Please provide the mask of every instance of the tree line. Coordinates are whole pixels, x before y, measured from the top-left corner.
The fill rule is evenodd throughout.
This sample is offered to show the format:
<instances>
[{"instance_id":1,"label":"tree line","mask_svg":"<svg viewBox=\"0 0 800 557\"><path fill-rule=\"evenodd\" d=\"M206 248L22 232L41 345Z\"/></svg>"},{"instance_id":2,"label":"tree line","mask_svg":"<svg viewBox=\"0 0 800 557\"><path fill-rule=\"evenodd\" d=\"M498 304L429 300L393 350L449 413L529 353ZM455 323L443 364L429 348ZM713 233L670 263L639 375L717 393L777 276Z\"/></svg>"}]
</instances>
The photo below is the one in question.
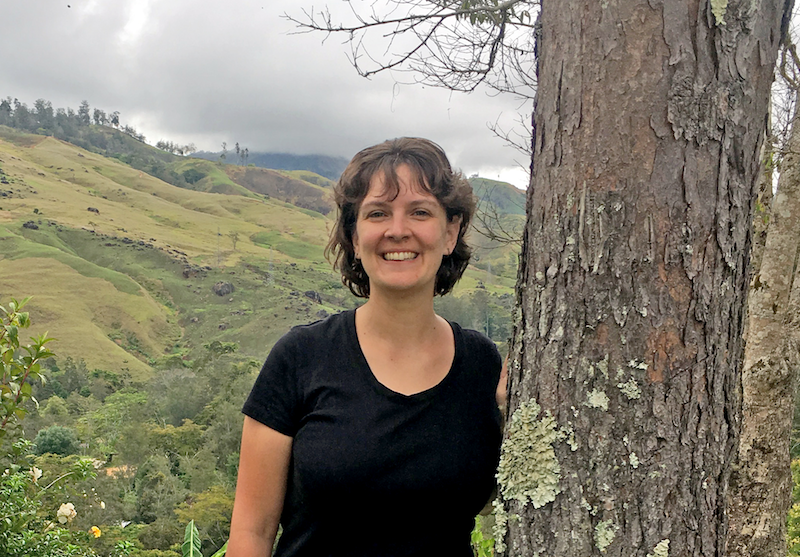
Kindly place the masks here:
<instances>
[{"instance_id":1,"label":"tree line","mask_svg":"<svg viewBox=\"0 0 800 557\"><path fill-rule=\"evenodd\" d=\"M121 125L119 111L108 112L97 107L92 109L88 101L83 99L77 111L70 107L54 109L51 102L42 98L36 100L32 109L18 99L8 96L0 102L0 124L42 135L49 135L67 141L81 135L79 129L90 125L109 126L122 132L143 143L147 138L130 125Z\"/></svg>"}]
</instances>

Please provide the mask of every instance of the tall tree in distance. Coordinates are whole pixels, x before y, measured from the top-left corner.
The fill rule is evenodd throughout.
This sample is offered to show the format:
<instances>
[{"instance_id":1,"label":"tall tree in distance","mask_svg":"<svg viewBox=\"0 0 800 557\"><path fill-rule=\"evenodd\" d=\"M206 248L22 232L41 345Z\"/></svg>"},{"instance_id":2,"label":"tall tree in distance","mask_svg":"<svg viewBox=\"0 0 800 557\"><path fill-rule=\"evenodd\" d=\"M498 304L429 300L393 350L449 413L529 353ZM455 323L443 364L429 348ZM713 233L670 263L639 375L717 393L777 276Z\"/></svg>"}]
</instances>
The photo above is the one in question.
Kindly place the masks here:
<instances>
[{"instance_id":1,"label":"tall tree in distance","mask_svg":"<svg viewBox=\"0 0 800 557\"><path fill-rule=\"evenodd\" d=\"M90 106L87 100L83 100L80 105L78 111L78 115L80 122L84 125L90 125L91 121Z\"/></svg>"}]
</instances>

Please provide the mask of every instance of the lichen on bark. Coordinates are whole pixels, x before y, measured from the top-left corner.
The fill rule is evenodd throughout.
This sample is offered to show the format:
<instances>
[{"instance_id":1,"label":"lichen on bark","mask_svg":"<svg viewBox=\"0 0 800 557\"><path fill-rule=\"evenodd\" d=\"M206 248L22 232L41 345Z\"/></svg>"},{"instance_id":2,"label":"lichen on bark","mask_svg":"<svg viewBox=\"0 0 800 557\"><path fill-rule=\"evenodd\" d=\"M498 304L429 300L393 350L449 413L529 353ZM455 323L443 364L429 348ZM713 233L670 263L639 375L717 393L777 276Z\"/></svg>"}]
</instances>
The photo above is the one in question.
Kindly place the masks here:
<instances>
[{"instance_id":1,"label":"lichen on bark","mask_svg":"<svg viewBox=\"0 0 800 557\"><path fill-rule=\"evenodd\" d=\"M647 557L668 557L669 543L669 539L665 539L660 542L654 547L653 553L648 553Z\"/></svg>"},{"instance_id":2,"label":"lichen on bark","mask_svg":"<svg viewBox=\"0 0 800 557\"><path fill-rule=\"evenodd\" d=\"M505 501L517 500L523 505L531 504L536 509L554 500L559 491L560 466L552 444L561 437L554 418L546 411L540 418L541 408L533 399L521 404L512 415L507 429L508 433L502 445L497 477L499 492Z\"/></svg>"},{"instance_id":3,"label":"lichen on bark","mask_svg":"<svg viewBox=\"0 0 800 557\"><path fill-rule=\"evenodd\" d=\"M601 553L605 553L608 546L612 543L618 529L612 520L602 520L595 527L594 536L595 544Z\"/></svg>"},{"instance_id":4,"label":"lichen on bark","mask_svg":"<svg viewBox=\"0 0 800 557\"><path fill-rule=\"evenodd\" d=\"M724 26L725 24L724 18L727 10L728 0L710 0L711 8L713 14L717 25L721 25Z\"/></svg>"}]
</instances>

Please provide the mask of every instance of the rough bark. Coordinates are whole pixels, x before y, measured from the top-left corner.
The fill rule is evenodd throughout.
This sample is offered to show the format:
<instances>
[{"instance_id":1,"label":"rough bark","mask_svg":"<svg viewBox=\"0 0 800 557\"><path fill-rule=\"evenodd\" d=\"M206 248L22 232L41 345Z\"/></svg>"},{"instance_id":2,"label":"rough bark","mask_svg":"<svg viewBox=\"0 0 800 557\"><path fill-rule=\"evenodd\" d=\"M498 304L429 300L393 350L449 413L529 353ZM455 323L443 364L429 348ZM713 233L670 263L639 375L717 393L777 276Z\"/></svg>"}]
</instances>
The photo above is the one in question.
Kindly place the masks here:
<instances>
[{"instance_id":1,"label":"rough bark","mask_svg":"<svg viewBox=\"0 0 800 557\"><path fill-rule=\"evenodd\" d=\"M501 555L721 556L726 536L725 507L731 463L738 445L742 343L751 238L750 222L772 74L786 8L783 1L625 0L542 0L533 169L518 289L519 305L509 379L509 417L499 471L498 540Z\"/></svg>"},{"instance_id":2,"label":"rough bark","mask_svg":"<svg viewBox=\"0 0 800 557\"><path fill-rule=\"evenodd\" d=\"M796 318L800 294L795 282L800 252L800 160L800 125L796 116L792 127L789 149L771 210L760 267L754 271L748 303L748 322L742 378L743 390L743 414L737 461L731 477L731 499L728 506L729 528L727 551L728 557L786 557L786 516L791 502L790 442L797 370L800 365L800 332ZM760 224L756 215L756 231Z\"/></svg>"}]
</instances>

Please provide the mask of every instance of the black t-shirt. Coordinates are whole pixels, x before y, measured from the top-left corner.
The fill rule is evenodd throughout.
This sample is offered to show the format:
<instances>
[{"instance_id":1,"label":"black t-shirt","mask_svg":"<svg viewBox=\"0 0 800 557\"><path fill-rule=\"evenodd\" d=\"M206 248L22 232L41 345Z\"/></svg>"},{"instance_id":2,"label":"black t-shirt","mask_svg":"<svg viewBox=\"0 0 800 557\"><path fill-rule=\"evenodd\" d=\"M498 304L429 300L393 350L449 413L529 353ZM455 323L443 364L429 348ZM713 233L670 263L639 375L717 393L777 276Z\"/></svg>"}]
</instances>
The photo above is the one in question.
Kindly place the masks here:
<instances>
[{"instance_id":1,"label":"black t-shirt","mask_svg":"<svg viewBox=\"0 0 800 557\"><path fill-rule=\"evenodd\" d=\"M455 340L455 357L447 376L431 389L409 396L389 390L374 377L360 348L355 330L355 312L351 310L310 325L296 327L278 341L267 359L244 406L243 413L279 432L293 437L292 455L281 523L284 529L275 556L329 557L471 556L470 536L475 516L491 496L501 440L500 414L494 397L502 362L495 345L482 334L451 324Z\"/></svg>"}]
</instances>

